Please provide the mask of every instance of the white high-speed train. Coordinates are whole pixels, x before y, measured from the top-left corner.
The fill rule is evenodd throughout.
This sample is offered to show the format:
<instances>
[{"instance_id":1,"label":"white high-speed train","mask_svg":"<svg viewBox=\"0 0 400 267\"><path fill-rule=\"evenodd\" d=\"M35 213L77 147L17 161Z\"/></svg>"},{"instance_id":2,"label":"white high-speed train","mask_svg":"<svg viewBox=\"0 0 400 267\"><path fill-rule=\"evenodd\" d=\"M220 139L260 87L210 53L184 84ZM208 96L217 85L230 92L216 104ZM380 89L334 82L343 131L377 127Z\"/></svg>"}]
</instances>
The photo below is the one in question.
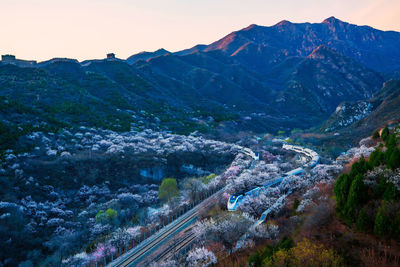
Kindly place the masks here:
<instances>
[{"instance_id":1,"label":"white high-speed train","mask_svg":"<svg viewBox=\"0 0 400 267\"><path fill-rule=\"evenodd\" d=\"M315 167L319 163L320 159L319 155L314 151L310 149L305 148L298 146L283 144L282 148L287 150L291 150L300 153L304 154L312 160L300 167L285 173L282 177L277 178L270 182L264 185L256 187L245 193L241 193L230 195L227 205L227 209L230 211L235 211L239 206L241 201L247 196L254 195L258 194L261 189L264 188L271 187L278 184L282 182L285 177L290 176L299 175L303 173L305 169Z\"/></svg>"}]
</instances>

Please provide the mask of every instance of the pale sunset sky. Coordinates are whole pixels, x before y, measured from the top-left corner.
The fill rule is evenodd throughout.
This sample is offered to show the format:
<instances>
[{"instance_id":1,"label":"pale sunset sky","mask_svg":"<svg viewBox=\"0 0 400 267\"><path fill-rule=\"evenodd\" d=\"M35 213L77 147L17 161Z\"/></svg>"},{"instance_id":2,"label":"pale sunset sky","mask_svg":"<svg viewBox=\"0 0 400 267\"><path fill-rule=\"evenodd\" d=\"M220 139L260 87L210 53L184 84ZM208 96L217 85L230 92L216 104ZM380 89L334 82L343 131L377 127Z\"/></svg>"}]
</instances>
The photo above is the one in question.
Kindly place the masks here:
<instances>
[{"instance_id":1,"label":"pale sunset sky","mask_svg":"<svg viewBox=\"0 0 400 267\"><path fill-rule=\"evenodd\" d=\"M153 51L162 47L172 52L192 47L197 44L208 44L219 39L233 31L238 30L252 24L268 26L273 25L284 19L293 22L322 22L326 17L334 16L342 20L359 25L368 25L378 29L400 31L400 0L230 0L67 0L0 0L0 54L13 54L22 59L46 60L55 57L67 57L81 60L99 58L103 58L107 52L114 52L120 58L126 58L131 55L143 51Z\"/></svg>"}]
</instances>

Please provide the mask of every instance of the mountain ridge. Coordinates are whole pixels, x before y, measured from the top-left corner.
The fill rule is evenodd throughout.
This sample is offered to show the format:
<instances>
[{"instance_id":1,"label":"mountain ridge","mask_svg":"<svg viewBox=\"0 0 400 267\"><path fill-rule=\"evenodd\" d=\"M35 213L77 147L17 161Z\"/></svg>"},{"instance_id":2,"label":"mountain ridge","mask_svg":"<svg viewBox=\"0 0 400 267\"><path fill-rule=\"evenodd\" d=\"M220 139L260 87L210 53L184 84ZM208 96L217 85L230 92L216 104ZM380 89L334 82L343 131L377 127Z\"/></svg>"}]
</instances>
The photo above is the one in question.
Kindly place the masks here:
<instances>
[{"instance_id":1,"label":"mountain ridge","mask_svg":"<svg viewBox=\"0 0 400 267\"><path fill-rule=\"evenodd\" d=\"M324 44L332 48L345 55L353 58L372 69L381 72L391 72L400 66L400 53L397 48L400 44L400 33L393 31L381 31L368 26L359 26L342 21L334 17L326 18L322 23L294 23L284 20L272 26L261 26L253 24L240 30L235 31L216 41L200 49L205 52L216 50L221 50L229 56L237 56L237 60L251 68L255 69L260 66L253 62L239 57L235 52L246 43L255 43L254 54L257 50L264 61L276 64L279 59L279 53L285 53L285 56L305 56L320 45ZM383 66L380 65L385 61L388 62ZM280 46L285 48L283 49L276 48ZM189 48L188 53L192 52Z\"/></svg>"},{"instance_id":2,"label":"mountain ridge","mask_svg":"<svg viewBox=\"0 0 400 267\"><path fill-rule=\"evenodd\" d=\"M181 129L187 124L198 125L192 129L203 128L203 116L197 116L196 112L210 116L221 117L222 112L228 114L227 118L242 118L235 122L221 121L216 127L230 125L239 130L265 131L276 131L280 129L307 128L320 124L332 114L342 101L363 101L368 99L379 90L387 77L395 77L400 65L400 51L383 53L384 48L400 47L400 33L383 32L369 27L355 25L330 17L320 23L294 23L284 20L272 26L261 26L252 24L245 28L231 33L208 45L198 45L188 49L172 53L164 49L159 49L153 52L143 52L133 55L126 60L115 58L78 62L68 59L55 59L37 64L36 68L48 72L51 76L39 76L43 80L59 79L75 90L81 88L88 91L89 95L118 110L135 110L135 114L145 110L162 121L174 122L174 116L180 117ZM376 68L377 59L389 62L381 66L391 71L383 73ZM6 91L1 94L6 97L12 97L11 92ZM29 80L22 80L23 86L28 86ZM44 92L40 91L36 93L44 98ZM17 76L20 69L12 69ZM70 93L75 96L67 101L71 101L76 97L74 92ZM44 87L51 92L55 89Z\"/></svg>"}]
</instances>

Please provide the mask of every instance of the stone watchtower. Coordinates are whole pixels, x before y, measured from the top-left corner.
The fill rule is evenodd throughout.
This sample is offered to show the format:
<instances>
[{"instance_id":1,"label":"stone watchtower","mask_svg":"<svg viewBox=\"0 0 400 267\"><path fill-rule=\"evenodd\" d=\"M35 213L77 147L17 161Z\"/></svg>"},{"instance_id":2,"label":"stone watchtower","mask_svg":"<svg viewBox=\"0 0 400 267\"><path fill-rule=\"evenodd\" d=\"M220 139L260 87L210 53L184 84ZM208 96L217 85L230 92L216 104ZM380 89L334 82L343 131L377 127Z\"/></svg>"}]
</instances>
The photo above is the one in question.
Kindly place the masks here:
<instances>
[{"instance_id":1,"label":"stone watchtower","mask_svg":"<svg viewBox=\"0 0 400 267\"><path fill-rule=\"evenodd\" d=\"M16 57L14 55L10 55L8 54L6 55L2 55L2 61L5 62L14 62L16 61Z\"/></svg>"},{"instance_id":2,"label":"stone watchtower","mask_svg":"<svg viewBox=\"0 0 400 267\"><path fill-rule=\"evenodd\" d=\"M108 53L107 55L107 59L115 59L115 54L113 53Z\"/></svg>"}]
</instances>

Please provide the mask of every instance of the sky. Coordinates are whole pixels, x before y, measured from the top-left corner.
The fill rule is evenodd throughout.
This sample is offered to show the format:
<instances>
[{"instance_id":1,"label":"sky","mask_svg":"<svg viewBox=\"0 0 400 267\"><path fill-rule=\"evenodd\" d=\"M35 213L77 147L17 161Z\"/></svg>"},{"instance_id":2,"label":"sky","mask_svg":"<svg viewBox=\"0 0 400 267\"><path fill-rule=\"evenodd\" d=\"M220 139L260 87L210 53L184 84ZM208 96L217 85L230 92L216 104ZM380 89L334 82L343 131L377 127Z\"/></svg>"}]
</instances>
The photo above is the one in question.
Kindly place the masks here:
<instances>
[{"instance_id":1,"label":"sky","mask_svg":"<svg viewBox=\"0 0 400 267\"><path fill-rule=\"evenodd\" d=\"M192 47L197 44L208 44L221 38L233 31L238 30L252 24L267 26L273 25L282 20L288 20L292 22L321 22L326 18L334 16L344 21L360 25L368 25L378 29L400 31L400 0L240 0L0 0L0 54L13 54L22 59L32 59L40 61L58 57L76 58L81 61L87 59L104 58L106 53L113 52L120 58L126 58L133 54L143 51L153 51L163 47L172 52Z\"/></svg>"}]
</instances>

